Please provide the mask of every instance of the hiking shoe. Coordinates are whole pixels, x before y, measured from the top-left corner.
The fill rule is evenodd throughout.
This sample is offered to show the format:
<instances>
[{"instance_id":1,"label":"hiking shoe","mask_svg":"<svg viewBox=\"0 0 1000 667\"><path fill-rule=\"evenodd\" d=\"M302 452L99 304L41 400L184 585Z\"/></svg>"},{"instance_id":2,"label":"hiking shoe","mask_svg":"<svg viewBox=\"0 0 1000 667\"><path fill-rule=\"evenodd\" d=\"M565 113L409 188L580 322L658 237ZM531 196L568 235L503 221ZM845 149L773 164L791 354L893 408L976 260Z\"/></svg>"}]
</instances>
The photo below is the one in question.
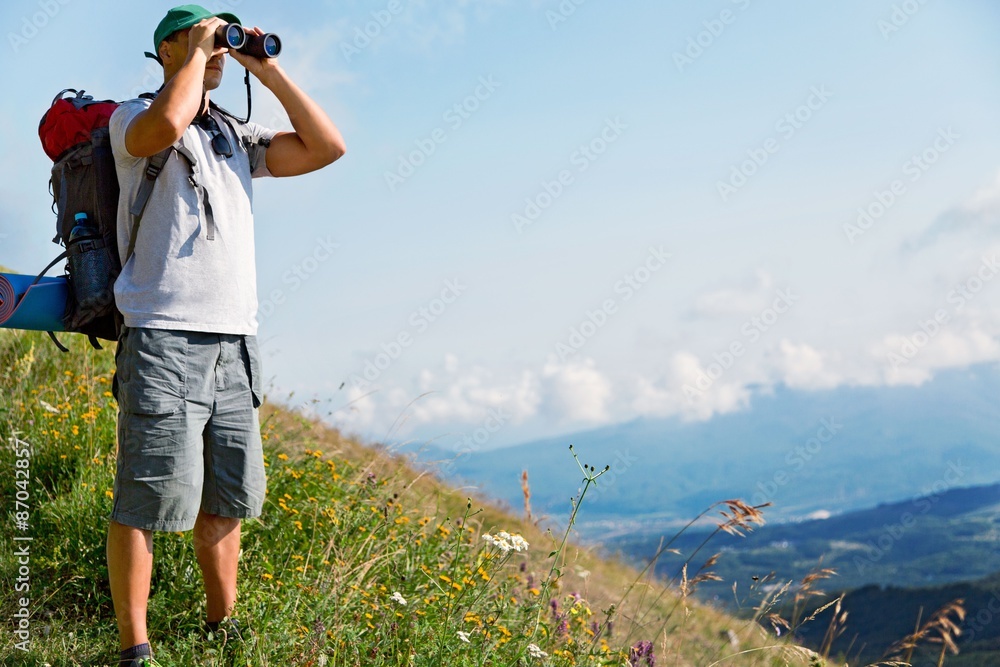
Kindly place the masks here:
<instances>
[{"instance_id":1,"label":"hiking shoe","mask_svg":"<svg viewBox=\"0 0 1000 667\"><path fill-rule=\"evenodd\" d=\"M253 632L243 626L239 619L228 617L215 624L206 623L206 632L211 640L215 635L221 638L224 643L233 640L242 642L253 637Z\"/></svg>"}]
</instances>

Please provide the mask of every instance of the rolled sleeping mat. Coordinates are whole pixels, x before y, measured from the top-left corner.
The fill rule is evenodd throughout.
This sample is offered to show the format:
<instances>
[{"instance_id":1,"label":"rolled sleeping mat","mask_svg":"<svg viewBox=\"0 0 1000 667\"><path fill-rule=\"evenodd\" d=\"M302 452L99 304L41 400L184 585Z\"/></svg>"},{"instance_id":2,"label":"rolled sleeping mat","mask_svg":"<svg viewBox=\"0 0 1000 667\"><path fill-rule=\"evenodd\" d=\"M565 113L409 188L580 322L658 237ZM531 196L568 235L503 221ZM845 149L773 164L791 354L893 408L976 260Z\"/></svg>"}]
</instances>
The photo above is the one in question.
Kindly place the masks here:
<instances>
[{"instance_id":1,"label":"rolled sleeping mat","mask_svg":"<svg viewBox=\"0 0 1000 667\"><path fill-rule=\"evenodd\" d=\"M35 276L0 273L0 327L18 329L46 331L64 331L63 316L66 310L69 286L65 277L43 277L35 285Z\"/></svg>"}]
</instances>

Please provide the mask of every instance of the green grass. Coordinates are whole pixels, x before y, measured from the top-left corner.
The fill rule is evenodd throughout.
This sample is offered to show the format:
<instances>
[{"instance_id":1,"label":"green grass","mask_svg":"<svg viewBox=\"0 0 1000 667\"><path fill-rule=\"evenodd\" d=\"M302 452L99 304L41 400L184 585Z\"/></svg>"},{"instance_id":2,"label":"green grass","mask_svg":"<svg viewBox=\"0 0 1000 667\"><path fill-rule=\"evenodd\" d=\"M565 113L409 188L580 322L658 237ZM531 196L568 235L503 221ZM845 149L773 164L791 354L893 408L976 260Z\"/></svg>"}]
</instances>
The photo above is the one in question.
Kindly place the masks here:
<instances>
[{"instance_id":1,"label":"green grass","mask_svg":"<svg viewBox=\"0 0 1000 667\"><path fill-rule=\"evenodd\" d=\"M631 647L650 641L658 666L756 665L765 666L821 664L803 650L773 638L756 621L740 621L698 604L690 596L690 586L664 587L620 563L603 560L565 538L446 487L376 447L361 445L326 427L269 404L262 410L269 493L262 517L244 523L237 614L255 633L245 644L203 636L204 596L189 534L157 534L154 540L154 572L149 608L150 635L158 661L167 666L218 665L441 665L464 667L487 665L628 665ZM0 331L0 438L7 444L0 455L0 495L5 523L0 548L0 612L8 628L15 629L20 597L29 597L30 641L21 652L16 634L4 633L0 649L1 664L68 666L110 664L117 653L117 634L107 580L104 549L115 467L115 404L110 392L114 355L91 350L82 338L67 336L72 352L61 355L43 334ZM482 538L502 530L521 535L531 544L526 551L502 551ZM28 591L20 591L16 549L30 547ZM580 496L575 508L585 514L587 498ZM31 479L14 477L20 465ZM577 466L567 451L567 466Z\"/></svg>"}]
</instances>

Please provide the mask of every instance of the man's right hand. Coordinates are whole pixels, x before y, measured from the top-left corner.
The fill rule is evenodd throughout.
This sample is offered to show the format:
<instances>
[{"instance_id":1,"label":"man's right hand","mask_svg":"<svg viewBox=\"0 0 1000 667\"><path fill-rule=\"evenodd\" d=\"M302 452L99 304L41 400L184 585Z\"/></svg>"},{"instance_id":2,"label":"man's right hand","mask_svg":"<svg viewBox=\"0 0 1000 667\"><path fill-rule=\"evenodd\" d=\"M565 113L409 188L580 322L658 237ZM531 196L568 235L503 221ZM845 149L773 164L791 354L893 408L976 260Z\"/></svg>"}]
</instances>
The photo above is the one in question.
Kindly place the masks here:
<instances>
[{"instance_id":1,"label":"man's right hand","mask_svg":"<svg viewBox=\"0 0 1000 667\"><path fill-rule=\"evenodd\" d=\"M206 57L206 61L217 55L227 53L228 49L223 47L215 48L215 35L219 27L226 25L225 21L217 17L201 20L190 29L188 41L188 55L189 59L196 51L201 50Z\"/></svg>"}]
</instances>

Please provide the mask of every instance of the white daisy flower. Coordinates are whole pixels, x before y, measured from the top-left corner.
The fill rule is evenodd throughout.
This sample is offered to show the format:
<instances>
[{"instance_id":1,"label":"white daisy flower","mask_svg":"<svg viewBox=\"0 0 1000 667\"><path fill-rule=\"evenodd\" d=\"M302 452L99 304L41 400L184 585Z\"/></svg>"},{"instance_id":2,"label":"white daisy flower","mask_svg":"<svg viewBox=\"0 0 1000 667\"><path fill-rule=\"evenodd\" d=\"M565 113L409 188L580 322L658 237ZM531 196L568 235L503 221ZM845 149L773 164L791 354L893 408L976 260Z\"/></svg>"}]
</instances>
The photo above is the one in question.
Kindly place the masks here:
<instances>
[{"instance_id":1,"label":"white daisy flower","mask_svg":"<svg viewBox=\"0 0 1000 667\"><path fill-rule=\"evenodd\" d=\"M537 659L540 659L548 657L547 653L534 644L529 644L527 647L527 651L530 657Z\"/></svg>"},{"instance_id":2,"label":"white daisy flower","mask_svg":"<svg viewBox=\"0 0 1000 667\"><path fill-rule=\"evenodd\" d=\"M400 592L396 591L391 595L391 599L396 602L402 606L406 606L407 602Z\"/></svg>"},{"instance_id":3,"label":"white daisy flower","mask_svg":"<svg viewBox=\"0 0 1000 667\"><path fill-rule=\"evenodd\" d=\"M487 533L483 535L483 540L492 546L504 553L508 553L512 550L520 552L528 549L528 544L521 535L513 535L505 531L499 531L496 536Z\"/></svg>"},{"instance_id":4,"label":"white daisy flower","mask_svg":"<svg viewBox=\"0 0 1000 667\"><path fill-rule=\"evenodd\" d=\"M511 549L510 545L503 536L507 533L502 532L495 536L488 534L484 534L483 539L490 545L497 548L505 553Z\"/></svg>"}]
</instances>

